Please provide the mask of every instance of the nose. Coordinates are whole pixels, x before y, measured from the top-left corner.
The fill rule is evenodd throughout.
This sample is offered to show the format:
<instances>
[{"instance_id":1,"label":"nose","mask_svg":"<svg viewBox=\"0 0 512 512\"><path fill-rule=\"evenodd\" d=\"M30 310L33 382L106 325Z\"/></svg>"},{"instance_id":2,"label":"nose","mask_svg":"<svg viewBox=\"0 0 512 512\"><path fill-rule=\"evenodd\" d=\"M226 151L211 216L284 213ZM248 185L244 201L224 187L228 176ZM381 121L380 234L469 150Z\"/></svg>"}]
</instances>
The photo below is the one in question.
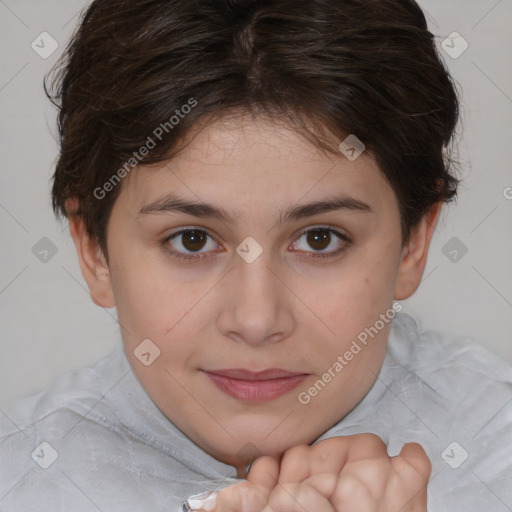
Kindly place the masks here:
<instances>
[{"instance_id":1,"label":"nose","mask_svg":"<svg viewBox=\"0 0 512 512\"><path fill-rule=\"evenodd\" d=\"M244 342L251 345L263 345L277 342L289 336L293 330L294 322L292 308L293 295L286 286L284 276L280 274L277 265L271 266L270 258L264 252L254 261L249 263L240 258L235 262L235 267L228 275L224 284L225 291L223 295L222 309L218 318L220 332L225 336L237 342Z\"/></svg>"}]
</instances>

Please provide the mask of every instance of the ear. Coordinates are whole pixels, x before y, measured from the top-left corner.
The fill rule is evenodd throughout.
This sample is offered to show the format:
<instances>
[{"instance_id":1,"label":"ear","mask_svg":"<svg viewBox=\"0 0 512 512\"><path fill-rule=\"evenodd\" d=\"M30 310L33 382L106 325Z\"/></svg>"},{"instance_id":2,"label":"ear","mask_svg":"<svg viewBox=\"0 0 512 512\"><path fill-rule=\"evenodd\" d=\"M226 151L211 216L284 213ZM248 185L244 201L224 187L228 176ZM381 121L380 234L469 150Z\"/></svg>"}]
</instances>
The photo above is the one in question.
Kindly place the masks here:
<instances>
[{"instance_id":1,"label":"ear","mask_svg":"<svg viewBox=\"0 0 512 512\"><path fill-rule=\"evenodd\" d=\"M115 307L115 303L113 291L110 271L102 251L97 242L87 233L84 222L81 216L76 214L70 214L69 219L70 233L73 239L77 252L82 274L86 281L88 286L91 298L96 305L105 308L110 308ZM78 211L78 201L74 198L66 200L66 210L70 213Z\"/></svg>"},{"instance_id":2,"label":"ear","mask_svg":"<svg viewBox=\"0 0 512 512\"><path fill-rule=\"evenodd\" d=\"M425 269L430 244L442 206L442 202L439 202L432 206L428 213L424 216L416 228L411 233L411 237L409 243L403 248L398 273L397 282L395 290L395 300L402 300L408 298L415 292L419 285Z\"/></svg>"}]
</instances>

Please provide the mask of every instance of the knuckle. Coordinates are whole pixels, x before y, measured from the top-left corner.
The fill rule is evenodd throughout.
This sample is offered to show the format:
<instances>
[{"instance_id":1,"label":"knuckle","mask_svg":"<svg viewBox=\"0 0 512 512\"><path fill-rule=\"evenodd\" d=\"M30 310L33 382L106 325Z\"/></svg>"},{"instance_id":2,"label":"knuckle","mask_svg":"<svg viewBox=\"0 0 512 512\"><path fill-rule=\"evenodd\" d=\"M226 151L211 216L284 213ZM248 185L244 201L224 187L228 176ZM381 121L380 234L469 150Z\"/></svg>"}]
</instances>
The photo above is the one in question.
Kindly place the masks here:
<instances>
[{"instance_id":1,"label":"knuckle","mask_svg":"<svg viewBox=\"0 0 512 512\"><path fill-rule=\"evenodd\" d=\"M294 491L293 487L296 487L296 485L284 484L276 487L269 497L267 504L272 510L276 511L294 509L293 504L297 502Z\"/></svg>"},{"instance_id":2,"label":"knuckle","mask_svg":"<svg viewBox=\"0 0 512 512\"><path fill-rule=\"evenodd\" d=\"M403 479L411 482L426 483L429 479L432 469L432 465L430 459L425 455L423 456L416 456L413 462L410 460L401 456L394 457L391 461L395 472Z\"/></svg>"},{"instance_id":3,"label":"knuckle","mask_svg":"<svg viewBox=\"0 0 512 512\"><path fill-rule=\"evenodd\" d=\"M296 465L299 461L301 462L308 456L310 449L309 445L301 444L288 449L283 455L281 461L281 469L284 469L291 465Z\"/></svg>"},{"instance_id":4,"label":"knuckle","mask_svg":"<svg viewBox=\"0 0 512 512\"><path fill-rule=\"evenodd\" d=\"M364 444L370 448L374 448L374 449L382 451L382 449L387 450L386 444L384 442L378 435L371 433L360 434L359 442Z\"/></svg>"},{"instance_id":5,"label":"knuckle","mask_svg":"<svg viewBox=\"0 0 512 512\"><path fill-rule=\"evenodd\" d=\"M422 446L418 443L407 443L400 454L392 459L393 468L398 475L403 479L413 482L423 483L429 480L432 469L432 464L428 456Z\"/></svg>"},{"instance_id":6,"label":"knuckle","mask_svg":"<svg viewBox=\"0 0 512 512\"><path fill-rule=\"evenodd\" d=\"M367 484L357 476L353 474L346 474L339 480L331 500L335 505L337 509L342 508L348 504L353 503L368 503L368 501L373 499L372 494Z\"/></svg>"},{"instance_id":7,"label":"knuckle","mask_svg":"<svg viewBox=\"0 0 512 512\"><path fill-rule=\"evenodd\" d=\"M294 497L294 503L302 504L305 503L318 503L322 498L322 496L317 490L306 483L301 483L303 484L299 484L298 488ZM298 512L302 509L303 510L301 506ZM323 499L328 500L324 496Z\"/></svg>"},{"instance_id":8,"label":"knuckle","mask_svg":"<svg viewBox=\"0 0 512 512\"><path fill-rule=\"evenodd\" d=\"M389 459L380 458L376 459L358 461L350 465L350 469L355 476L363 482L370 482L376 485L386 481L390 475L391 463Z\"/></svg>"},{"instance_id":9,"label":"knuckle","mask_svg":"<svg viewBox=\"0 0 512 512\"><path fill-rule=\"evenodd\" d=\"M349 456L349 460L375 459L379 459L381 458L388 459L387 447L383 440L378 435L368 433L366 434L362 434L356 435L350 447Z\"/></svg>"},{"instance_id":10,"label":"knuckle","mask_svg":"<svg viewBox=\"0 0 512 512\"><path fill-rule=\"evenodd\" d=\"M316 458L325 459L332 455L337 453L346 449L349 443L347 441L347 436L336 436L329 438L325 439L310 446L310 447Z\"/></svg>"}]
</instances>

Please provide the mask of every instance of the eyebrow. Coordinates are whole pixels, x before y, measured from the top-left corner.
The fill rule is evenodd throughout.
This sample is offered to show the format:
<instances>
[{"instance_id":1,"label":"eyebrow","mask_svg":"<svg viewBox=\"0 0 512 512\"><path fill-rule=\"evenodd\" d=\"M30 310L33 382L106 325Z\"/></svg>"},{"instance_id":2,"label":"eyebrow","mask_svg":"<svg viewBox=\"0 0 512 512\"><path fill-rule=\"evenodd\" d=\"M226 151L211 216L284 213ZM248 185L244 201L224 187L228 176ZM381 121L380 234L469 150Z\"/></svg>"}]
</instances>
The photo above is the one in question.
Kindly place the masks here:
<instances>
[{"instance_id":1,"label":"eyebrow","mask_svg":"<svg viewBox=\"0 0 512 512\"><path fill-rule=\"evenodd\" d=\"M207 203L190 201L175 195L171 194L157 200L141 208L136 216L136 220L143 215L151 214L172 213L179 212L200 218L209 218L221 220L229 224L234 224L234 216L224 209ZM358 199L347 196L339 196L308 203L295 205L290 207L284 211L280 210L276 224L281 224L327 212L343 210L347 211L376 214L375 210L368 204Z\"/></svg>"}]
</instances>

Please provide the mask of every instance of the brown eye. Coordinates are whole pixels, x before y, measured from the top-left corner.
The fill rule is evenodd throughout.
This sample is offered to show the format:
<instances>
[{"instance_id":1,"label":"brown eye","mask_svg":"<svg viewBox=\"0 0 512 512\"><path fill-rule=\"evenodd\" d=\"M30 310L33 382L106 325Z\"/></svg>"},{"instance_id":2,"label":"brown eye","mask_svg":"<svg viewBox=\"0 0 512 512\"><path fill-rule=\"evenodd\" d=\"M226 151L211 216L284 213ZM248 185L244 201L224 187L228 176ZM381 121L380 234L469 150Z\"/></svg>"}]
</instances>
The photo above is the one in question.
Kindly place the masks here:
<instances>
[{"instance_id":1,"label":"brown eye","mask_svg":"<svg viewBox=\"0 0 512 512\"><path fill-rule=\"evenodd\" d=\"M318 227L304 231L297 241L293 243L294 248L299 249L299 251L308 253L308 256L313 258L332 257L337 255L343 251L352 242L348 237L332 229L325 227ZM300 243L301 239L305 239L305 243ZM331 250L326 250L331 246L335 247Z\"/></svg>"},{"instance_id":2,"label":"brown eye","mask_svg":"<svg viewBox=\"0 0 512 512\"><path fill-rule=\"evenodd\" d=\"M211 252L218 252L219 247L211 235L209 235L205 230L191 228L187 229L183 229L169 236L163 241L166 251L174 257L182 260L188 262L210 259L212 257ZM305 252L311 258L321 258L334 257L343 251L352 243L349 238L333 229L325 227L316 227L303 232L297 241L292 244L300 252ZM328 251L327 249L334 244L334 249ZM300 243L300 239L305 239L305 244ZM306 245L306 247L300 247L300 245Z\"/></svg>"},{"instance_id":3,"label":"brown eye","mask_svg":"<svg viewBox=\"0 0 512 512\"><path fill-rule=\"evenodd\" d=\"M203 248L206 243L208 236L205 232L197 230L190 230L182 233L181 236L182 245L186 249L190 251L197 251Z\"/></svg>"},{"instance_id":4,"label":"brown eye","mask_svg":"<svg viewBox=\"0 0 512 512\"><path fill-rule=\"evenodd\" d=\"M209 258L207 253L219 248L210 234L203 230L190 228L191 229L183 229L173 234L162 242L168 252L173 256L184 261L190 261Z\"/></svg>"},{"instance_id":5,"label":"brown eye","mask_svg":"<svg viewBox=\"0 0 512 512\"><path fill-rule=\"evenodd\" d=\"M328 247L331 240L331 235L329 230L325 229L318 229L312 230L307 232L307 243L314 249L319 251L323 250Z\"/></svg>"}]
</instances>

